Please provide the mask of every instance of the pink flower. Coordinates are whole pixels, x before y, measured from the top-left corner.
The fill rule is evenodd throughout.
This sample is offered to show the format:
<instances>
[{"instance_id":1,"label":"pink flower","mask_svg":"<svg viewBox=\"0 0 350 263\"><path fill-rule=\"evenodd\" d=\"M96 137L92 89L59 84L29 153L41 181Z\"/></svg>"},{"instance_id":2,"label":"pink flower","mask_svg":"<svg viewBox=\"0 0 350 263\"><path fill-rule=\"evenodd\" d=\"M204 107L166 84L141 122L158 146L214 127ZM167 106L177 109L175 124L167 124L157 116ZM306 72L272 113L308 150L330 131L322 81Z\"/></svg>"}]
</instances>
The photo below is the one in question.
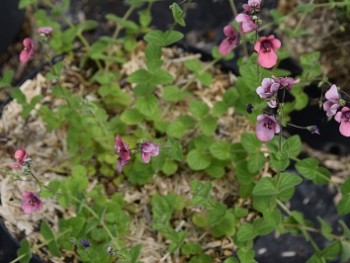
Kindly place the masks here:
<instances>
[{"instance_id":1,"label":"pink flower","mask_svg":"<svg viewBox=\"0 0 350 263\"><path fill-rule=\"evenodd\" d=\"M270 116L266 114L265 114L257 116L257 120L258 122L256 128L256 135L259 140L263 142L266 142L270 140L274 137L275 133L279 133L280 131L280 126L274 116Z\"/></svg>"},{"instance_id":2,"label":"pink flower","mask_svg":"<svg viewBox=\"0 0 350 263\"><path fill-rule=\"evenodd\" d=\"M24 199L23 203L22 204L22 209L25 214L30 214L36 211L38 211L42 210L43 206L42 202L37 194L36 194L32 192L24 192L22 195Z\"/></svg>"},{"instance_id":3,"label":"pink flower","mask_svg":"<svg viewBox=\"0 0 350 263\"><path fill-rule=\"evenodd\" d=\"M26 63L30 58L34 56L35 50L34 44L30 38L26 38L23 40L23 44L24 48L21 52L19 58L21 63Z\"/></svg>"},{"instance_id":4,"label":"pink flower","mask_svg":"<svg viewBox=\"0 0 350 263\"><path fill-rule=\"evenodd\" d=\"M262 85L257 88L256 91L260 98L269 98L273 96L279 89L280 88L280 84L276 82L275 81L274 79L270 78L264 78L262 82Z\"/></svg>"},{"instance_id":5,"label":"pink flower","mask_svg":"<svg viewBox=\"0 0 350 263\"><path fill-rule=\"evenodd\" d=\"M255 45L254 48L255 51L258 52L258 61L259 65L265 68L271 68L276 65L278 58L275 52L281 47L281 43L280 40L276 39L274 35L270 35L269 37L265 37L265 36L261 37Z\"/></svg>"},{"instance_id":6,"label":"pink flower","mask_svg":"<svg viewBox=\"0 0 350 263\"><path fill-rule=\"evenodd\" d=\"M259 12L260 10L260 4L261 0L248 0L248 4L245 4L242 6L244 10L247 14L251 14L255 12Z\"/></svg>"},{"instance_id":7,"label":"pink flower","mask_svg":"<svg viewBox=\"0 0 350 263\"><path fill-rule=\"evenodd\" d=\"M253 31L257 29L257 25L256 24L253 20L252 17L246 14L242 13L241 13L237 15L235 19L239 24L240 22L240 30L245 34Z\"/></svg>"},{"instance_id":8,"label":"pink flower","mask_svg":"<svg viewBox=\"0 0 350 263\"><path fill-rule=\"evenodd\" d=\"M30 160L31 159L27 158L27 154L25 150L23 149L19 149L15 151L14 157L16 161L15 163L11 165L11 168L16 169L17 169L25 165L25 162Z\"/></svg>"},{"instance_id":9,"label":"pink flower","mask_svg":"<svg viewBox=\"0 0 350 263\"><path fill-rule=\"evenodd\" d=\"M151 156L155 156L159 155L159 145L151 143L152 142L146 142L141 145L141 151L142 159L144 163L149 163L151 158Z\"/></svg>"},{"instance_id":10,"label":"pink flower","mask_svg":"<svg viewBox=\"0 0 350 263\"><path fill-rule=\"evenodd\" d=\"M340 122L340 125L339 130L342 135L346 137L350 137L350 108L346 107L343 107L335 116L335 120L338 122Z\"/></svg>"},{"instance_id":11,"label":"pink flower","mask_svg":"<svg viewBox=\"0 0 350 263\"><path fill-rule=\"evenodd\" d=\"M42 27L39 27L37 30L37 31L40 35L44 37L48 37L52 35L52 31L53 31L52 27L46 26Z\"/></svg>"},{"instance_id":12,"label":"pink flower","mask_svg":"<svg viewBox=\"0 0 350 263\"><path fill-rule=\"evenodd\" d=\"M273 79L275 80L275 81L280 84L283 88L288 88L286 89L291 90L294 84L299 83L300 81L300 79L296 79L296 81L294 78L290 77L278 77Z\"/></svg>"},{"instance_id":13,"label":"pink flower","mask_svg":"<svg viewBox=\"0 0 350 263\"><path fill-rule=\"evenodd\" d=\"M118 155L119 153L119 157L117 161L117 169L120 173L122 170L124 165L128 164L128 163L131 158L131 153L129 149L127 144L123 142L120 136L117 136L115 139L115 150Z\"/></svg>"},{"instance_id":14,"label":"pink flower","mask_svg":"<svg viewBox=\"0 0 350 263\"><path fill-rule=\"evenodd\" d=\"M327 100L323 103L323 108L325 112L326 110L326 115L329 117L331 117L335 115L340 106L340 100L341 98L339 93L338 92L337 86L333 84L330 88L325 94L325 96Z\"/></svg>"},{"instance_id":15,"label":"pink flower","mask_svg":"<svg viewBox=\"0 0 350 263\"><path fill-rule=\"evenodd\" d=\"M239 43L238 33L234 30L233 26L229 24L224 27L223 31L226 37L221 43L219 47L219 51L221 55L226 55L230 53L234 47L238 45Z\"/></svg>"}]
</instances>

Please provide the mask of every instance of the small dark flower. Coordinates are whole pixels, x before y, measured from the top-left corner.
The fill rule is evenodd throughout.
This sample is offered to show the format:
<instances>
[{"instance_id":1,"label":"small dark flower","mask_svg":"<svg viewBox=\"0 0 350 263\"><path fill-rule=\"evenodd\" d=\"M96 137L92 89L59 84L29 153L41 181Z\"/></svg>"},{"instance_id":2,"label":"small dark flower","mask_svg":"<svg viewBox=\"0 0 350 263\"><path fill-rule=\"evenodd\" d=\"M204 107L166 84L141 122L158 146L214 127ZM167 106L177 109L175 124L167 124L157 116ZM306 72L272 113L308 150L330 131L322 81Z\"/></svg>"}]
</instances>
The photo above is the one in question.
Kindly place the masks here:
<instances>
[{"instance_id":1,"label":"small dark flower","mask_svg":"<svg viewBox=\"0 0 350 263\"><path fill-rule=\"evenodd\" d=\"M313 126L308 126L307 129L312 133L310 134L315 134L320 135L320 133L318 127L315 125L311 125Z\"/></svg>"},{"instance_id":2,"label":"small dark flower","mask_svg":"<svg viewBox=\"0 0 350 263\"><path fill-rule=\"evenodd\" d=\"M87 240L84 239L80 240L81 245L85 248L87 248L91 246L91 243Z\"/></svg>"},{"instance_id":3,"label":"small dark flower","mask_svg":"<svg viewBox=\"0 0 350 263\"><path fill-rule=\"evenodd\" d=\"M248 114L252 114L254 106L253 105L249 103L246 107L246 110Z\"/></svg>"}]
</instances>

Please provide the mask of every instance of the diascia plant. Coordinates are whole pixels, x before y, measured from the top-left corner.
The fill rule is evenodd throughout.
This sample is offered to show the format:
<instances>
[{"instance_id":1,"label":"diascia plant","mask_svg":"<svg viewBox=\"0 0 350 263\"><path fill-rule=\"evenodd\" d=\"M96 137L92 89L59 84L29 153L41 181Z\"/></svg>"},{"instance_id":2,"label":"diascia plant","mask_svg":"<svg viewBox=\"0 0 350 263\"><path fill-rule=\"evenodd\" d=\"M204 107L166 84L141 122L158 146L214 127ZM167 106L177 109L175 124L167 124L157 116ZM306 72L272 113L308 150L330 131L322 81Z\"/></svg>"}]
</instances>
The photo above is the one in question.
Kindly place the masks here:
<instances>
[{"instance_id":1,"label":"diascia plant","mask_svg":"<svg viewBox=\"0 0 350 263\"><path fill-rule=\"evenodd\" d=\"M185 262L255 262L254 239L272 232L300 234L313 245L314 254L307 262L323 262L339 259L345 262L350 258L350 229L341 221L342 234L336 234L328 222L320 218L319 227L308 221L301 212L292 210L287 206L297 186L307 179L318 185L334 184L343 196L336 206L340 215L350 214L350 178L340 185L331 181L331 173L314 158L300 158L302 143L298 135L286 136L284 129L288 125L308 130L315 136L322 132L312 123L304 127L290 122L290 112L304 108L309 100L303 88L323 76L320 86L325 87L325 101L320 100L326 116L337 120L341 135L350 136L350 110L340 88L325 79L317 62L320 54L310 53L299 58L304 72L299 76L290 77L290 72L278 68L278 63L289 55L278 34L267 34L261 29L266 25L260 16L261 0L250 0L237 10L233 0L228 0L234 12L233 20L223 28L224 38L213 51L213 62L206 66L197 58L180 61L194 77L184 83L164 69L162 53L165 47L172 45L183 38L183 34L174 28L186 26L186 13L192 0L174 3L169 7L175 21L167 31L149 29L152 18L150 10L155 1L125 1L129 8L122 18L110 13L105 18L116 28L111 36L102 36L92 41L88 33L99 25L94 21L85 21L75 25L63 15L70 2L65 0L57 4L48 0L42 0L43 10L36 1L20 0L20 7L32 7L37 28L34 35L23 40L23 51L18 55L21 63L45 58L48 68L45 75L50 84L50 96L60 102L51 107L42 102L44 95L38 95L28 102L20 89L13 89L12 96L23 107L22 118L28 118L33 111L43 120L48 130L64 129L69 157L69 176L63 180L43 181L35 172L35 161L25 149L17 149L11 169L16 180L34 180L37 191L22 192L21 208L25 214L41 213L47 199L54 199L63 208L75 211L61 217L58 226L53 227L44 219L40 224L40 233L44 241L39 247L32 247L27 239L22 240L16 261L29 262L31 254L46 246L52 256L59 258L67 251L83 262L140 262L141 245L127 243L131 222L137 208L125 201L121 192L107 193L102 182L90 188L92 180L111 178L116 186L123 182L141 188L167 176L177 176L183 170L201 174L189 183L191 199L171 192L153 194L144 197L149 203L151 216L150 231L166 239L167 252L163 260L174 254ZM221 100L210 106L188 89L195 82L209 90L214 77L207 69L220 60L232 59L234 49L241 44L246 55L238 60L239 74L234 86L225 91ZM238 143L217 138L218 119L232 107L254 125L256 131L244 133ZM205 251L205 244L188 239L189 233L186 224L195 226L196 231L214 238L228 237L234 244L231 254L214 258ZM93 72L84 80L92 86L91 90L81 92L68 87L61 78L68 69L64 59L77 57L79 70ZM249 203L249 208L238 205L231 206L217 199L213 190L213 183L220 178L226 180L228 185L238 183L237 195ZM142 35L144 40L144 66L127 75L118 73L140 44L137 39ZM172 119L166 117L176 104L188 104L188 111ZM322 234L330 243L325 247L320 247L310 233ZM175 226L179 213L188 216L186 223ZM133 12L138 13L138 22L128 19ZM7 74L1 82L1 87L10 84ZM329 3L329 5L347 6L349 2ZM303 7L309 10L318 6L310 4ZM65 53L53 59L50 55ZM133 88L128 89L120 83L125 83ZM250 212L255 217L247 219Z\"/></svg>"}]
</instances>

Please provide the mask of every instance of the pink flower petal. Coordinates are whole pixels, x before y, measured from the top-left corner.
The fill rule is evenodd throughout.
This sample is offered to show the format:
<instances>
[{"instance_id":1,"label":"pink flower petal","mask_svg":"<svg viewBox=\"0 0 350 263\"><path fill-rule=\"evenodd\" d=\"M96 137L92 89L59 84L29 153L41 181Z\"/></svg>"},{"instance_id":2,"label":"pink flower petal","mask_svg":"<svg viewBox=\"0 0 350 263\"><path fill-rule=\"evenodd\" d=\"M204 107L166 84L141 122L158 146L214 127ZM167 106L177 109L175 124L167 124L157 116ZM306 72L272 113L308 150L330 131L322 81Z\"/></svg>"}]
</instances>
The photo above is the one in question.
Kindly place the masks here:
<instances>
[{"instance_id":1,"label":"pink flower petal","mask_svg":"<svg viewBox=\"0 0 350 263\"><path fill-rule=\"evenodd\" d=\"M259 122L257 125L256 130L256 135L259 140L263 142L266 142L270 140L274 137L274 133L275 134L273 130L267 129L264 127L264 123L263 122Z\"/></svg>"},{"instance_id":2,"label":"pink flower petal","mask_svg":"<svg viewBox=\"0 0 350 263\"><path fill-rule=\"evenodd\" d=\"M142 153L142 159L144 163L149 163L151 158L151 154L143 152Z\"/></svg>"},{"instance_id":3,"label":"pink flower petal","mask_svg":"<svg viewBox=\"0 0 350 263\"><path fill-rule=\"evenodd\" d=\"M340 123L339 130L342 135L346 137L350 137L350 122L348 121L344 121Z\"/></svg>"},{"instance_id":4,"label":"pink flower petal","mask_svg":"<svg viewBox=\"0 0 350 263\"><path fill-rule=\"evenodd\" d=\"M232 25L228 24L230 25L226 25L223 30L225 36L229 37L236 34L236 33Z\"/></svg>"},{"instance_id":5,"label":"pink flower petal","mask_svg":"<svg viewBox=\"0 0 350 263\"><path fill-rule=\"evenodd\" d=\"M333 84L330 88L325 94L325 98L328 100L332 101L333 102L337 102L340 98L340 94L338 92L337 86Z\"/></svg>"},{"instance_id":6,"label":"pink flower petal","mask_svg":"<svg viewBox=\"0 0 350 263\"><path fill-rule=\"evenodd\" d=\"M265 68L271 68L276 65L278 58L274 51L272 50L269 52L259 52L258 57L258 61L259 65Z\"/></svg>"},{"instance_id":7,"label":"pink flower petal","mask_svg":"<svg viewBox=\"0 0 350 263\"><path fill-rule=\"evenodd\" d=\"M224 56L229 54L232 50L234 46L230 43L229 39L225 38L227 39L224 39L221 43L219 47L219 53Z\"/></svg>"}]
</instances>

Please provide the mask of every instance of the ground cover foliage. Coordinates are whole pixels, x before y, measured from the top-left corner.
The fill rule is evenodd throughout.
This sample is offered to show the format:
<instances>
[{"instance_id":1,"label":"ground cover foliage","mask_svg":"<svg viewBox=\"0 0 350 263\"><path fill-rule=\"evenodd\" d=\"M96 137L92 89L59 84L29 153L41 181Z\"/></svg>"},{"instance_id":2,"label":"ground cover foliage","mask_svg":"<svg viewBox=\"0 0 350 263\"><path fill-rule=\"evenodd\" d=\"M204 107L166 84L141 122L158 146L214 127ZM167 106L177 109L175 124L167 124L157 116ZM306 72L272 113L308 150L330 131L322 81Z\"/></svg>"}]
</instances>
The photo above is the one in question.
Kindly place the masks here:
<instances>
[{"instance_id":1,"label":"ground cover foliage","mask_svg":"<svg viewBox=\"0 0 350 263\"><path fill-rule=\"evenodd\" d=\"M128 9L122 18L110 13L105 18L116 28L111 35L98 37L92 41L88 35L100 25L91 19L74 23L65 15L70 1L52 1L20 0L20 7L32 10L36 27L32 36L23 40L23 49L18 58L23 64L38 58L47 64L37 77L18 88L11 88L12 102L4 109L1 127L10 137L6 144L14 155L4 159L0 214L7 222L9 229L21 239L16 261L29 262L33 252L47 261L60 262L79 260L85 262L255 262L254 239L274 232L301 235L313 245L314 253L307 262L347 261L350 257L350 231L346 223L339 220L341 231L335 231L328 222L319 217L319 223L311 222L299 211L290 210L288 202L303 180L336 188L340 193L336 208L340 216L350 213L350 178L338 179L314 157L300 157L302 142L298 135L289 136L285 131L288 125L309 131L316 136L321 132L315 125L300 126L290 121L290 113L305 108L310 100L303 88L316 82L323 94L319 102L325 113L318 118L334 118L339 124L339 133L346 137L350 136L350 113L344 92L324 75L318 62L319 52L309 52L298 57L303 70L300 76L290 76L290 72L278 68L278 63L291 54L277 35L266 33L269 25L260 16L261 2L251 0L240 7L230 1L233 14L231 22L223 28L224 38L212 51L213 61L207 62L200 61L200 54L191 54L175 45L185 36L176 28L186 26L186 13L193 1L174 2L169 8L174 21L165 32L151 27L151 10L157 1L125 0ZM320 6L348 15L349 1L303 4L297 9L307 16ZM238 46L242 46L242 57L236 58L240 76L221 70L216 62L234 59L233 50ZM310 233L319 233L329 240L327 247L320 247ZM269 10L276 27L286 16L275 10ZM6 72L0 82L2 88L11 86L12 72ZM292 38L303 30L299 26L286 34ZM138 13L138 21L128 20L132 13Z\"/></svg>"}]
</instances>

